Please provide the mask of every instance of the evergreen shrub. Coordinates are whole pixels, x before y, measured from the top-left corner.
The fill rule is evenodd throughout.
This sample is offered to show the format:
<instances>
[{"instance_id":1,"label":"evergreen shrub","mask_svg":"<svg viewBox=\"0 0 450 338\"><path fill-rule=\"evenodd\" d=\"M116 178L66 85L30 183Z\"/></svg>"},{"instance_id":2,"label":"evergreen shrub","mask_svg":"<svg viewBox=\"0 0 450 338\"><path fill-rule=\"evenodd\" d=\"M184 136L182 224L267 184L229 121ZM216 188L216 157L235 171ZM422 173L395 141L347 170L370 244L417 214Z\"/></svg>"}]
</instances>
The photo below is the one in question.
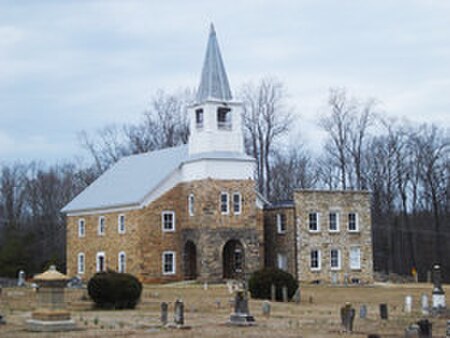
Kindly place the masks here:
<instances>
[{"instance_id":1,"label":"evergreen shrub","mask_svg":"<svg viewBox=\"0 0 450 338\"><path fill-rule=\"evenodd\" d=\"M279 269L273 268L264 268L253 273L249 280L249 290L251 294L252 298L259 299L271 299L271 286L273 283L276 287L276 300L281 302L282 298L282 287L286 286L288 290L288 298L291 299L295 293L299 285L298 281L289 273L285 271Z\"/></svg>"}]
</instances>

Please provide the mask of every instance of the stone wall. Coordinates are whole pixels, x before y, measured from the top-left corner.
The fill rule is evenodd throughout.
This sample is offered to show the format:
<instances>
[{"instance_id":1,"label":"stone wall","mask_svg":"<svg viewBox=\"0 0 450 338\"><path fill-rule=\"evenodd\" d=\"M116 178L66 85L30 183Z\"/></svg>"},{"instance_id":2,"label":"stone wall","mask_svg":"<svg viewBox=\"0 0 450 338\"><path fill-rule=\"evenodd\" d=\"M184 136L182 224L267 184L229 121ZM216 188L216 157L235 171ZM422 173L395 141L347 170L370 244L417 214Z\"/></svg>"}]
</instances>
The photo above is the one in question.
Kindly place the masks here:
<instances>
[{"instance_id":1,"label":"stone wall","mask_svg":"<svg viewBox=\"0 0 450 338\"><path fill-rule=\"evenodd\" d=\"M339 283L354 282L373 283L372 235L371 230L370 195L368 192L356 191L295 191L294 199L296 214L296 225L299 233L298 248L298 258L299 280L306 282L317 281ZM360 247L361 253L361 269L351 269L349 258L350 247ZM314 272L310 267L310 254L312 249L321 251L321 268ZM340 230L336 232L329 232L328 216L330 211L336 212L340 215L339 219ZM339 249L341 254L341 263L339 269L331 270L330 265L330 249ZM320 232L310 232L308 217L311 212L319 213ZM356 213L358 216L359 230L355 232L348 231L347 218L348 213Z\"/></svg>"}]
</instances>

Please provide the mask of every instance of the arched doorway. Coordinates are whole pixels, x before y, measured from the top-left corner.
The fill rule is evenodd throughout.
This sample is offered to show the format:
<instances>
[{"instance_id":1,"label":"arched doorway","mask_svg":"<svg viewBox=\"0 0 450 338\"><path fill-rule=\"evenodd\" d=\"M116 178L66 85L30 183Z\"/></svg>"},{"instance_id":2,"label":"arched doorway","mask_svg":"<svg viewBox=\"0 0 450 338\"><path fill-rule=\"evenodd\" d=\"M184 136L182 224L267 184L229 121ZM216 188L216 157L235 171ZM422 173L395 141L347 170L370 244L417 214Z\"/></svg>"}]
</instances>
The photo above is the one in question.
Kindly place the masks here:
<instances>
[{"instance_id":1,"label":"arched doorway","mask_svg":"<svg viewBox=\"0 0 450 338\"><path fill-rule=\"evenodd\" d=\"M195 244L191 241L187 241L184 248L184 278L187 280L192 280L197 278L197 259L196 248Z\"/></svg>"},{"instance_id":2,"label":"arched doorway","mask_svg":"<svg viewBox=\"0 0 450 338\"><path fill-rule=\"evenodd\" d=\"M228 279L233 279L241 277L244 271L244 259L245 255L244 253L244 249L240 241L236 240L229 240L225 245L223 251L223 278Z\"/></svg>"}]
</instances>

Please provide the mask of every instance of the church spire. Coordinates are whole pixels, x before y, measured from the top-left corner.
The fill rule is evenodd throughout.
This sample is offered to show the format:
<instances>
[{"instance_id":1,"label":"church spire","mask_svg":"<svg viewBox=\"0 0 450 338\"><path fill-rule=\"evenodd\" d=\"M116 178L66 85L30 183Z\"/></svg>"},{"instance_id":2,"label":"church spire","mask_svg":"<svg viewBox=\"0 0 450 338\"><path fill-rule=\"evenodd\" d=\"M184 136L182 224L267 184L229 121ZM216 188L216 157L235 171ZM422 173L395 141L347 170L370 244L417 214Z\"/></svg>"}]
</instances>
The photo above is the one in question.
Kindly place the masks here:
<instances>
[{"instance_id":1,"label":"church spire","mask_svg":"<svg viewBox=\"0 0 450 338\"><path fill-rule=\"evenodd\" d=\"M201 80L196 96L196 100L198 103L203 102L209 99L214 99L222 101L231 101L232 96L228 80L218 44L215 30L213 24L211 23L210 31L206 53L202 71Z\"/></svg>"}]
</instances>

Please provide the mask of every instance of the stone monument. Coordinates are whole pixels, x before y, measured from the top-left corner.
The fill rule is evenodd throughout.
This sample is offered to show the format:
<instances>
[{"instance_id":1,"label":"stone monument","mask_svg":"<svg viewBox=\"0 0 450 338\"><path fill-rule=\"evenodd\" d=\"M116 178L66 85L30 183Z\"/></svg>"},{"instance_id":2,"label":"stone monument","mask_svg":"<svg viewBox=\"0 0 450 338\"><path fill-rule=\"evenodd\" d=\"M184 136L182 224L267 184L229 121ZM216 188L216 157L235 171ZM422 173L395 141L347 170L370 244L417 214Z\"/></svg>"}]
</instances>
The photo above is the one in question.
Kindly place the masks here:
<instances>
[{"instance_id":1,"label":"stone monument","mask_svg":"<svg viewBox=\"0 0 450 338\"><path fill-rule=\"evenodd\" d=\"M445 293L442 287L442 285L441 270L439 265L434 265L433 270L433 280L432 303L432 307L433 311L439 313L445 310L446 308L446 304Z\"/></svg>"},{"instance_id":2,"label":"stone monument","mask_svg":"<svg viewBox=\"0 0 450 338\"><path fill-rule=\"evenodd\" d=\"M76 329L75 321L71 319L69 310L67 312L64 300L64 289L69 278L65 275L57 271L55 266L53 264L47 271L34 277L34 281L39 285L39 289L37 293L37 309L32 312L32 318L26 321L26 329L30 331L46 332L61 331L68 331Z\"/></svg>"},{"instance_id":3,"label":"stone monument","mask_svg":"<svg viewBox=\"0 0 450 338\"><path fill-rule=\"evenodd\" d=\"M249 313L248 300L247 293L243 290L238 290L235 295L234 312L230 316L229 324L233 325L242 326L250 326L255 324L255 320L253 316Z\"/></svg>"},{"instance_id":4,"label":"stone monument","mask_svg":"<svg viewBox=\"0 0 450 338\"><path fill-rule=\"evenodd\" d=\"M18 273L18 277L17 284L18 287L24 287L25 285L25 276L26 278L25 272L24 270L20 270Z\"/></svg>"},{"instance_id":5,"label":"stone monument","mask_svg":"<svg viewBox=\"0 0 450 338\"><path fill-rule=\"evenodd\" d=\"M343 328L346 332L352 332L353 330L353 324L355 316L355 310L351 305L351 304L347 302L340 310L341 316L341 324Z\"/></svg>"}]
</instances>

